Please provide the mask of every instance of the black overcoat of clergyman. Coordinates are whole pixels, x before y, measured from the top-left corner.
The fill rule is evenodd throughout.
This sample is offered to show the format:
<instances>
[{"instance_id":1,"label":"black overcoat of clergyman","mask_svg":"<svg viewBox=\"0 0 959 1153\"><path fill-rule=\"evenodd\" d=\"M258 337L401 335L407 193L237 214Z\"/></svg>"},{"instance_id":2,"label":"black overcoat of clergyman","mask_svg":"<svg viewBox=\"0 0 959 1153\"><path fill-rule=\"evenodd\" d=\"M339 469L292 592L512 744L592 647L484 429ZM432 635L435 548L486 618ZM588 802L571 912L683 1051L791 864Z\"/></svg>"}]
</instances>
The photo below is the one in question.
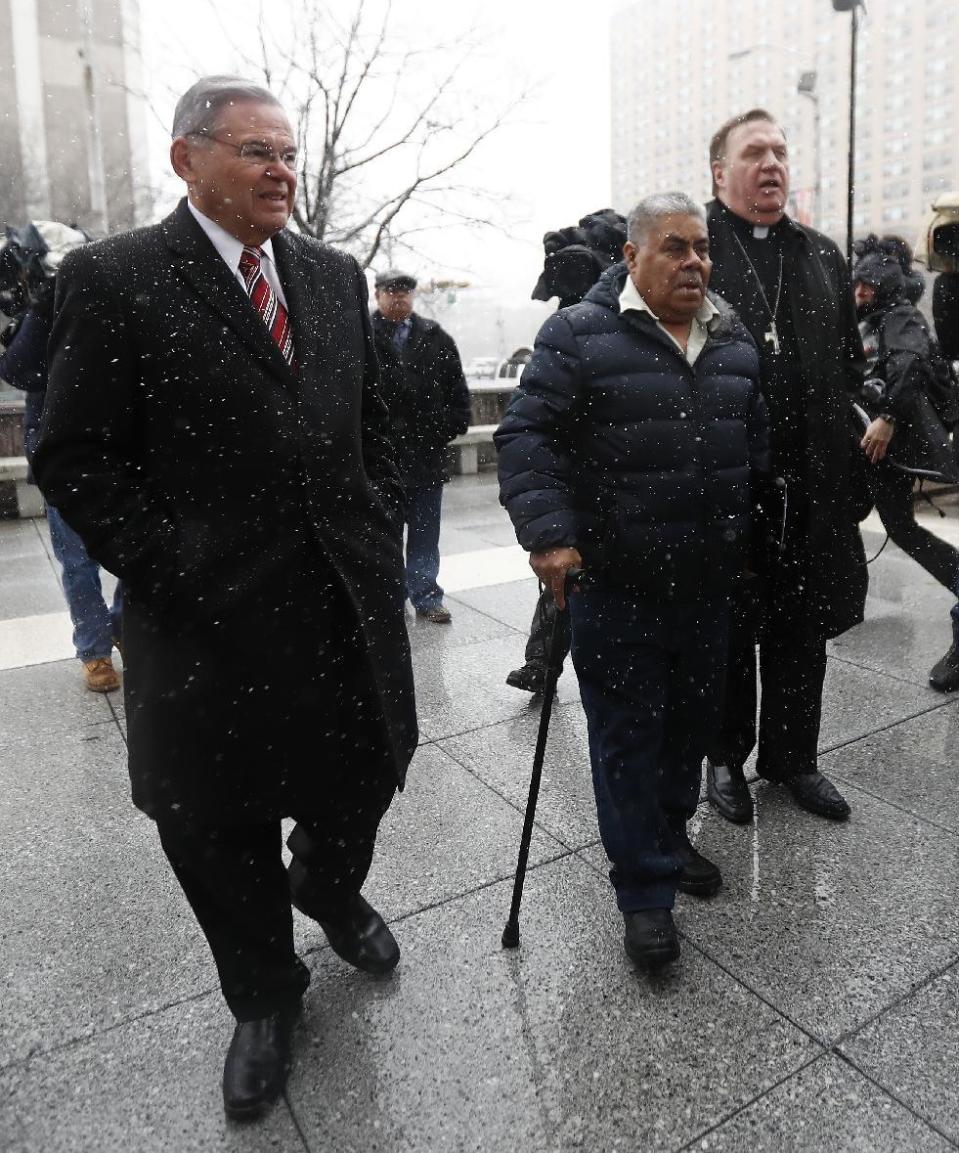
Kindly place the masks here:
<instances>
[{"instance_id":1,"label":"black overcoat of clergyman","mask_svg":"<svg viewBox=\"0 0 959 1153\"><path fill-rule=\"evenodd\" d=\"M239 283L183 203L161 224L84 247L67 257L59 274L45 417L34 465L41 489L83 538L92 556L125 582L124 653L130 772L135 803L148 814L219 824L323 813L324 786L336 773L392 773L401 786L417 737L410 654L403 613L402 492L391 456L385 408L379 398L365 281L354 259L285 230L273 237L273 250L292 321L296 364L289 368Z\"/></svg>"},{"instance_id":2,"label":"black overcoat of clergyman","mask_svg":"<svg viewBox=\"0 0 959 1153\"><path fill-rule=\"evenodd\" d=\"M809 515L805 546L811 611L825 636L835 637L863 620L868 581L865 553L858 526L857 495L853 481L866 467L850 405L861 387L864 360L848 271L836 244L823 235L787 219L786 251L795 279L787 285L786 297L798 343L805 395ZM709 286L735 308L761 348L767 321L763 308L751 302L752 280L736 249L730 225L718 200L707 206L712 271Z\"/></svg>"}]
</instances>

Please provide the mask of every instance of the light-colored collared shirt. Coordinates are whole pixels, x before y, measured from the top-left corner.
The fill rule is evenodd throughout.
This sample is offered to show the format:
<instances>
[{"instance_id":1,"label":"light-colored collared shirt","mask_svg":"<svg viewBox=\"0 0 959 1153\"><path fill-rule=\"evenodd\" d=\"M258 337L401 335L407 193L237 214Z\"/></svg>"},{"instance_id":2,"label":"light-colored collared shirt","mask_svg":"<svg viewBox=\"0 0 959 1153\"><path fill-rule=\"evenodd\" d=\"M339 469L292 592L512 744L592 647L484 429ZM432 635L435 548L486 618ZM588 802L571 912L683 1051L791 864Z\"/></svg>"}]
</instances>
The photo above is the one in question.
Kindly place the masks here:
<instances>
[{"instance_id":1,"label":"light-colored collared shirt","mask_svg":"<svg viewBox=\"0 0 959 1153\"><path fill-rule=\"evenodd\" d=\"M188 200L188 207L196 220L246 292L246 283L239 269L240 258L244 247L243 243L229 233L220 225L205 215ZM276 267L273 254L272 241L268 239L259 246L261 254L261 268L268 282L282 303L284 308L288 307Z\"/></svg>"},{"instance_id":2,"label":"light-colored collared shirt","mask_svg":"<svg viewBox=\"0 0 959 1153\"><path fill-rule=\"evenodd\" d=\"M693 365L704 347L712 324L719 315L719 311L708 298L704 298L703 304L691 320L689 336L685 350L649 307L636 287L631 277L627 274L624 287L618 298L619 307L621 314L631 310L645 312L655 320L657 326L676 346L690 365Z\"/></svg>"}]
</instances>

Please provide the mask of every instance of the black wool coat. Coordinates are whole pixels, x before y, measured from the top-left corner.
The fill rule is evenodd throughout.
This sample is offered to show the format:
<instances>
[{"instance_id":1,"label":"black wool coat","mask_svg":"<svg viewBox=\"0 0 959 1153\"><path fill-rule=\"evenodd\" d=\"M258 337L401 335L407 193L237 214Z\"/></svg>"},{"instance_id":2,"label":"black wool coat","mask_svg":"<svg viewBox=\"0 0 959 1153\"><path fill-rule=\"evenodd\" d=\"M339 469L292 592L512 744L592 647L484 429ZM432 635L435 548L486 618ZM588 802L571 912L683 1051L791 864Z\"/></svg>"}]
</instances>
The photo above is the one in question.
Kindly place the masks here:
<instances>
[{"instance_id":1,"label":"black wool coat","mask_svg":"<svg viewBox=\"0 0 959 1153\"><path fill-rule=\"evenodd\" d=\"M402 495L389 447L386 411L380 400L364 278L354 259L284 230L273 238L273 250L291 316L297 370L289 369L250 301L183 202L162 224L77 249L66 258L59 273L46 406L34 467L41 489L83 539L91 555L125 582L124 653L130 772L135 804L153 817L229 823L322 813L326 786L340 774L390 775L401 784L418 738L410 657L403 613Z\"/></svg>"},{"instance_id":2,"label":"black wool coat","mask_svg":"<svg viewBox=\"0 0 959 1153\"><path fill-rule=\"evenodd\" d=\"M393 440L397 466L406 487L411 490L433 486L449 479L444 448L452 439L468 430L470 419L470 398L458 351L453 340L437 322L414 314L409 335L401 355L396 352L392 339L396 327L377 311L373 316L374 340L381 368L381 392L390 414L390 434Z\"/></svg>"},{"instance_id":3,"label":"black wool coat","mask_svg":"<svg viewBox=\"0 0 959 1153\"><path fill-rule=\"evenodd\" d=\"M495 436L501 495L522 546L532 552L560 546L577 547L591 576L654 600L694 601L705 595L724 595L747 564L755 478L769 473L768 427L755 344L738 319L719 301L720 313L693 367L647 313L619 312L618 299L627 275L625 264L611 266L581 303L555 312L538 332L532 357Z\"/></svg>"},{"instance_id":4,"label":"black wool coat","mask_svg":"<svg viewBox=\"0 0 959 1153\"><path fill-rule=\"evenodd\" d=\"M858 526L856 476L864 476L868 467L859 444L861 430L853 421L851 403L861 387L864 361L848 267L837 246L827 237L787 219L787 258L798 273L782 287L797 338L805 390L808 456L809 511L805 548L810 610L826 636L835 636L863 620L868 580L864 548ZM707 206L712 271L709 286L732 305L759 344L769 318L753 301L754 280L737 246L723 207L715 200Z\"/></svg>"}]
</instances>

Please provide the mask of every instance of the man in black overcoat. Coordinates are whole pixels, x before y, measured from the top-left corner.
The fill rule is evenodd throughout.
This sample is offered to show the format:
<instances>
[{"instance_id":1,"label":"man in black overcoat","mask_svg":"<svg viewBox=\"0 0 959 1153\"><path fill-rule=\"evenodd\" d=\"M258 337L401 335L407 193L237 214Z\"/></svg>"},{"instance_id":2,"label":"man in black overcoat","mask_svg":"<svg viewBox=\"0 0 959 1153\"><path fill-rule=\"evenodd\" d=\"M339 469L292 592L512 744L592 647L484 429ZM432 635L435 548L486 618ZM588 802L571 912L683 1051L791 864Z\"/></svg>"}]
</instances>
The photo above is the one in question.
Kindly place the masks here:
<instances>
[{"instance_id":1,"label":"man in black overcoat","mask_svg":"<svg viewBox=\"0 0 959 1153\"><path fill-rule=\"evenodd\" d=\"M451 623L451 614L443 601L444 591L438 582L440 559L439 547L443 486L450 478L446 461L446 445L469 428L470 398L458 351L452 337L435 321L419 315L414 309L415 277L401 270L391 269L377 274L374 285L377 308L373 315L374 340L381 368L383 397L389 411L391 435L406 498L406 591L418 617L439 624Z\"/></svg>"},{"instance_id":2,"label":"man in black overcoat","mask_svg":"<svg viewBox=\"0 0 959 1153\"><path fill-rule=\"evenodd\" d=\"M384 921L360 895L381 821L418 741L410 658L403 616L402 495L388 442L362 272L353 259L286 230L296 185L296 146L288 118L270 92L233 77L209 77L187 90L175 110L171 162L189 194L161 224L84 247L65 260L59 276L45 413L34 466L40 487L84 540L91 555L125 582L124 650L130 772L135 804L155 820L164 850L210 944L226 1000L238 1022L224 1068L224 1105L231 1118L254 1118L281 1091L287 1071L291 1028L310 974L294 952L291 903L319 921L336 952L360 969L385 974L397 964L399 949ZM289 873L282 864L280 821L295 817Z\"/></svg>"},{"instance_id":3,"label":"man in black overcoat","mask_svg":"<svg viewBox=\"0 0 959 1153\"><path fill-rule=\"evenodd\" d=\"M756 644L758 640L761 687L757 771L761 777L781 784L802 808L831 819L846 820L851 809L834 785L816 769L827 640L863 620L867 575L854 480L866 463L851 418L850 398L858 391L864 361L848 268L835 243L785 214L789 191L789 161L785 134L770 114L758 108L724 123L709 144L715 199L708 208L713 288L734 307L760 348L762 389L769 409L773 471L785 481L783 549L759 577L742 581L733 611L723 724L709 749L708 798L725 818L741 824L752 820L753 806L742 768L756 742Z\"/></svg>"}]
</instances>

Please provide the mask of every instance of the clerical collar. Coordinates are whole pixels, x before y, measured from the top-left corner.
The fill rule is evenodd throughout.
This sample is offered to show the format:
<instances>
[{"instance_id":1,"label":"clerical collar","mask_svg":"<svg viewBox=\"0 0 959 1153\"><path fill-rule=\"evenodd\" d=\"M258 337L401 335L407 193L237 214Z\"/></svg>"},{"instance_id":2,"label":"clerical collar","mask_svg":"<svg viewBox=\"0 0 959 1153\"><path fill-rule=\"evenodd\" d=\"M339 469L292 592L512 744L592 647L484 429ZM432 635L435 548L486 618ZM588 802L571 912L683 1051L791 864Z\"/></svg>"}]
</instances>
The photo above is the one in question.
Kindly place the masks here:
<instances>
[{"instance_id":1,"label":"clerical collar","mask_svg":"<svg viewBox=\"0 0 959 1153\"><path fill-rule=\"evenodd\" d=\"M785 214L774 225L762 225L753 223L734 212L726 205L720 202L723 210L732 225L743 239L766 240L770 238L777 238L786 230L788 218Z\"/></svg>"}]
</instances>

